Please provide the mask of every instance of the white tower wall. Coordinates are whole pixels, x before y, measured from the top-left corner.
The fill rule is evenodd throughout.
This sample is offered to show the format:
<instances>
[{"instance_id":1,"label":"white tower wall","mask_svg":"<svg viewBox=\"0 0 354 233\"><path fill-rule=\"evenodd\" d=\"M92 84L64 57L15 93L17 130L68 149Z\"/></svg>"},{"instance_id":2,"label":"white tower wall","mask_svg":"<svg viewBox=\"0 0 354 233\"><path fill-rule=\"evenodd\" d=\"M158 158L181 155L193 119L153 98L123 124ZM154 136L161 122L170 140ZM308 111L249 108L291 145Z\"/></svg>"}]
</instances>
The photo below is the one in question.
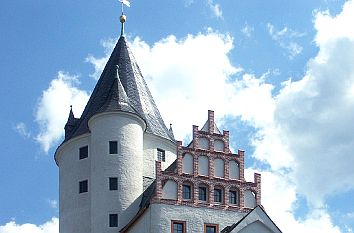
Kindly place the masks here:
<instances>
[{"instance_id":1,"label":"white tower wall","mask_svg":"<svg viewBox=\"0 0 354 233\"><path fill-rule=\"evenodd\" d=\"M87 134L71 140L61 145L56 154L56 160L60 169L59 170L59 208L60 218L59 227L61 233L68 233L72 232L81 233L86 233L90 232L90 214L90 205L91 197L90 192L79 194L79 182L83 180L89 180L90 176L90 157L80 160L79 159L79 148L85 146L89 146L89 135ZM89 182L89 190L90 188L90 180Z\"/></svg>"},{"instance_id":2,"label":"white tower wall","mask_svg":"<svg viewBox=\"0 0 354 233\"><path fill-rule=\"evenodd\" d=\"M122 225L126 224L125 218L131 218L136 211L135 208L129 208L129 211L124 211L143 193L143 132L145 128L144 122L138 117L132 114L120 112L118 113L105 113L97 115L91 118L89 122L89 127L91 131L91 171L90 188L91 196L91 219L92 233L112 232L116 233ZM113 227L109 227L109 214L118 214L119 218L119 228L118 229ZM118 177L118 191L109 191L109 177ZM118 154L109 154L109 141L118 141Z\"/></svg>"}]
</instances>

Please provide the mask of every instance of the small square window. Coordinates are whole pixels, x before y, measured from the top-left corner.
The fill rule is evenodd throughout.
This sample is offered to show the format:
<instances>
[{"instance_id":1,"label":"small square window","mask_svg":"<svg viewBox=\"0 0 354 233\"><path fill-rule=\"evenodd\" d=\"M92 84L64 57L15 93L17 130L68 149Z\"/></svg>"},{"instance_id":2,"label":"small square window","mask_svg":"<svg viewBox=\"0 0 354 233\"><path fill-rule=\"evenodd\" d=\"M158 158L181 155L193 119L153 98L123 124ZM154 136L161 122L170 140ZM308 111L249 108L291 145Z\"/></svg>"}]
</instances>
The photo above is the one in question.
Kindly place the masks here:
<instances>
[{"instance_id":1,"label":"small square window","mask_svg":"<svg viewBox=\"0 0 354 233\"><path fill-rule=\"evenodd\" d=\"M118 154L118 145L117 141L109 141L109 154Z\"/></svg>"},{"instance_id":2,"label":"small square window","mask_svg":"<svg viewBox=\"0 0 354 233\"><path fill-rule=\"evenodd\" d=\"M118 227L118 214L109 214L109 227Z\"/></svg>"},{"instance_id":3,"label":"small square window","mask_svg":"<svg viewBox=\"0 0 354 233\"><path fill-rule=\"evenodd\" d=\"M110 177L109 180L109 190L118 190L118 178L116 177Z\"/></svg>"},{"instance_id":4,"label":"small square window","mask_svg":"<svg viewBox=\"0 0 354 233\"><path fill-rule=\"evenodd\" d=\"M165 162L165 151L161 149L157 148L157 160L160 161Z\"/></svg>"},{"instance_id":5,"label":"small square window","mask_svg":"<svg viewBox=\"0 0 354 233\"><path fill-rule=\"evenodd\" d=\"M174 221L174 219L171 223L171 229L172 227L171 232L174 233L186 233L186 223L183 221Z\"/></svg>"},{"instance_id":6,"label":"small square window","mask_svg":"<svg viewBox=\"0 0 354 233\"><path fill-rule=\"evenodd\" d=\"M183 199L191 199L191 186L189 185L183 185L182 188L182 195Z\"/></svg>"},{"instance_id":7,"label":"small square window","mask_svg":"<svg viewBox=\"0 0 354 233\"><path fill-rule=\"evenodd\" d=\"M214 202L220 202L221 204L222 200L222 190L220 189L216 189L218 188L214 189Z\"/></svg>"},{"instance_id":8,"label":"small square window","mask_svg":"<svg viewBox=\"0 0 354 233\"><path fill-rule=\"evenodd\" d=\"M199 187L199 200L202 201L207 201L207 188L205 187Z\"/></svg>"},{"instance_id":9,"label":"small square window","mask_svg":"<svg viewBox=\"0 0 354 233\"><path fill-rule=\"evenodd\" d=\"M88 157L88 146L84 146L84 147L79 148L79 158L80 160Z\"/></svg>"},{"instance_id":10,"label":"small square window","mask_svg":"<svg viewBox=\"0 0 354 233\"><path fill-rule=\"evenodd\" d=\"M218 233L218 225L216 224L205 224L204 229L204 233Z\"/></svg>"},{"instance_id":11,"label":"small square window","mask_svg":"<svg viewBox=\"0 0 354 233\"><path fill-rule=\"evenodd\" d=\"M83 193L88 192L88 180L82 180L84 181L80 181L79 184L79 193Z\"/></svg>"}]
</instances>

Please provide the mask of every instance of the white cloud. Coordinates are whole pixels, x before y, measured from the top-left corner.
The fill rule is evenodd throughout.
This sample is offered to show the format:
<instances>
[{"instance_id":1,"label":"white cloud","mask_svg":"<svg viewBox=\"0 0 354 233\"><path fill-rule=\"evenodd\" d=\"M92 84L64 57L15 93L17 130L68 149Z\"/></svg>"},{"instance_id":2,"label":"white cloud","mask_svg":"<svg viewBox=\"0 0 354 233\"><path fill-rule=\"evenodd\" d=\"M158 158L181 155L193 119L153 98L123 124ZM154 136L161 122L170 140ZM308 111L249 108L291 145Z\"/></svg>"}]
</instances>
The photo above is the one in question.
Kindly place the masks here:
<instances>
[{"instance_id":1,"label":"white cloud","mask_svg":"<svg viewBox=\"0 0 354 233\"><path fill-rule=\"evenodd\" d=\"M58 201L54 199L48 199L47 201L51 208L56 209L58 209Z\"/></svg>"},{"instance_id":2,"label":"white cloud","mask_svg":"<svg viewBox=\"0 0 354 233\"><path fill-rule=\"evenodd\" d=\"M58 218L53 217L51 220L41 225L36 225L28 223L20 225L15 223L17 222L13 221L9 222L2 226L0 226L0 233L59 233L59 222Z\"/></svg>"},{"instance_id":3,"label":"white cloud","mask_svg":"<svg viewBox=\"0 0 354 233\"><path fill-rule=\"evenodd\" d=\"M40 143L42 149L46 152L60 140L64 134L64 130L63 128L67 120L69 112L69 106L73 104L73 110L76 117L80 116L90 95L85 91L81 90L77 87L78 83L77 76L70 76L70 75L60 71L58 74L57 78L53 79L49 85L48 89L44 90L36 108L35 120L39 126L39 133L36 135L35 140Z\"/></svg>"},{"instance_id":4,"label":"white cloud","mask_svg":"<svg viewBox=\"0 0 354 233\"><path fill-rule=\"evenodd\" d=\"M212 11L215 17L220 18L224 17L223 16L223 13L220 5L213 2L215 1L211 0L207 0L208 5Z\"/></svg>"},{"instance_id":5,"label":"white cloud","mask_svg":"<svg viewBox=\"0 0 354 233\"><path fill-rule=\"evenodd\" d=\"M31 136L31 134L27 128L26 124L22 122L19 122L19 124L18 122L14 128L16 131L17 132L24 138L30 138Z\"/></svg>"},{"instance_id":6,"label":"white cloud","mask_svg":"<svg viewBox=\"0 0 354 233\"><path fill-rule=\"evenodd\" d=\"M245 36L249 38L251 37L253 32L254 32L254 27L249 25L246 23L245 25L241 30L241 31Z\"/></svg>"},{"instance_id":7,"label":"white cloud","mask_svg":"<svg viewBox=\"0 0 354 233\"><path fill-rule=\"evenodd\" d=\"M277 30L271 23L267 23L267 28L268 32L272 39L273 40L277 42L279 46L287 51L289 59L293 59L294 58L301 53L303 49L301 45L294 41L297 38L303 37L305 34L293 30L287 27L285 27L281 30Z\"/></svg>"}]
</instances>

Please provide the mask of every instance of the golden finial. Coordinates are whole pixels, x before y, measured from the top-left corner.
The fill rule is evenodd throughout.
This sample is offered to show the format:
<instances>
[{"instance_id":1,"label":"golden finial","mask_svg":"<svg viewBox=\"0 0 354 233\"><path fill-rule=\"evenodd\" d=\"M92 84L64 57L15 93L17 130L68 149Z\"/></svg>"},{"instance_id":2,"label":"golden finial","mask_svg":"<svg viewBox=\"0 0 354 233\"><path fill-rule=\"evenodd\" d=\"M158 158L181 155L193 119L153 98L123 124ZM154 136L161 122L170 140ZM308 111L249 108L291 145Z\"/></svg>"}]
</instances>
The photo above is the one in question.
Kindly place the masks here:
<instances>
[{"instance_id":1,"label":"golden finial","mask_svg":"<svg viewBox=\"0 0 354 233\"><path fill-rule=\"evenodd\" d=\"M120 17L121 27L121 36L125 35L124 34L124 25L126 21L126 15L124 13L124 5L127 5L125 6L130 7L130 3L129 0L119 0L121 3L121 9L122 13Z\"/></svg>"}]
</instances>

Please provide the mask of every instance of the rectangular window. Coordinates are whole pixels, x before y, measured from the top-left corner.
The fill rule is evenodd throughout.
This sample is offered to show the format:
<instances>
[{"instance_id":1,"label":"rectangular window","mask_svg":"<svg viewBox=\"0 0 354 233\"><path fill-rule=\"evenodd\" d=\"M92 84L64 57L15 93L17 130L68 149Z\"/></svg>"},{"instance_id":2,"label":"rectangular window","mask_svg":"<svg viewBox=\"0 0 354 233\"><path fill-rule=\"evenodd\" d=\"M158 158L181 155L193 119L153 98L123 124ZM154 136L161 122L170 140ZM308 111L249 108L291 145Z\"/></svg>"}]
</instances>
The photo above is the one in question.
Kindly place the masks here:
<instances>
[{"instance_id":1,"label":"rectangular window","mask_svg":"<svg viewBox=\"0 0 354 233\"><path fill-rule=\"evenodd\" d=\"M214 189L214 202L220 202L221 204L222 200L222 190L220 189L216 189L218 188Z\"/></svg>"},{"instance_id":2,"label":"rectangular window","mask_svg":"<svg viewBox=\"0 0 354 233\"><path fill-rule=\"evenodd\" d=\"M205 224L204 227L204 233L218 233L218 225L216 224Z\"/></svg>"},{"instance_id":3,"label":"rectangular window","mask_svg":"<svg viewBox=\"0 0 354 233\"><path fill-rule=\"evenodd\" d=\"M109 180L109 190L118 190L118 178L116 177L110 177Z\"/></svg>"},{"instance_id":4,"label":"rectangular window","mask_svg":"<svg viewBox=\"0 0 354 233\"><path fill-rule=\"evenodd\" d=\"M161 149L157 148L157 160L160 161L165 162L165 151Z\"/></svg>"},{"instance_id":5,"label":"rectangular window","mask_svg":"<svg viewBox=\"0 0 354 233\"><path fill-rule=\"evenodd\" d=\"M79 158L80 160L88 157L88 146L84 146L84 147L79 148Z\"/></svg>"},{"instance_id":6,"label":"rectangular window","mask_svg":"<svg viewBox=\"0 0 354 233\"><path fill-rule=\"evenodd\" d=\"M109 141L109 154L118 154L118 145L117 141Z\"/></svg>"},{"instance_id":7,"label":"rectangular window","mask_svg":"<svg viewBox=\"0 0 354 233\"><path fill-rule=\"evenodd\" d=\"M79 193L83 193L88 192L88 180L82 180L84 181L80 181L79 184Z\"/></svg>"},{"instance_id":8,"label":"rectangular window","mask_svg":"<svg viewBox=\"0 0 354 233\"><path fill-rule=\"evenodd\" d=\"M109 214L109 227L118 227L118 214Z\"/></svg>"},{"instance_id":9,"label":"rectangular window","mask_svg":"<svg viewBox=\"0 0 354 233\"><path fill-rule=\"evenodd\" d=\"M186 222L182 221L178 221L172 220L171 223L171 233L186 233Z\"/></svg>"},{"instance_id":10,"label":"rectangular window","mask_svg":"<svg viewBox=\"0 0 354 233\"><path fill-rule=\"evenodd\" d=\"M237 204L237 192L235 191L229 191L229 203L232 204Z\"/></svg>"},{"instance_id":11,"label":"rectangular window","mask_svg":"<svg viewBox=\"0 0 354 233\"><path fill-rule=\"evenodd\" d=\"M189 185L182 185L182 195L183 199L191 199L191 186Z\"/></svg>"},{"instance_id":12,"label":"rectangular window","mask_svg":"<svg viewBox=\"0 0 354 233\"><path fill-rule=\"evenodd\" d=\"M207 201L207 188L205 187L199 187L199 200L202 201Z\"/></svg>"}]
</instances>

